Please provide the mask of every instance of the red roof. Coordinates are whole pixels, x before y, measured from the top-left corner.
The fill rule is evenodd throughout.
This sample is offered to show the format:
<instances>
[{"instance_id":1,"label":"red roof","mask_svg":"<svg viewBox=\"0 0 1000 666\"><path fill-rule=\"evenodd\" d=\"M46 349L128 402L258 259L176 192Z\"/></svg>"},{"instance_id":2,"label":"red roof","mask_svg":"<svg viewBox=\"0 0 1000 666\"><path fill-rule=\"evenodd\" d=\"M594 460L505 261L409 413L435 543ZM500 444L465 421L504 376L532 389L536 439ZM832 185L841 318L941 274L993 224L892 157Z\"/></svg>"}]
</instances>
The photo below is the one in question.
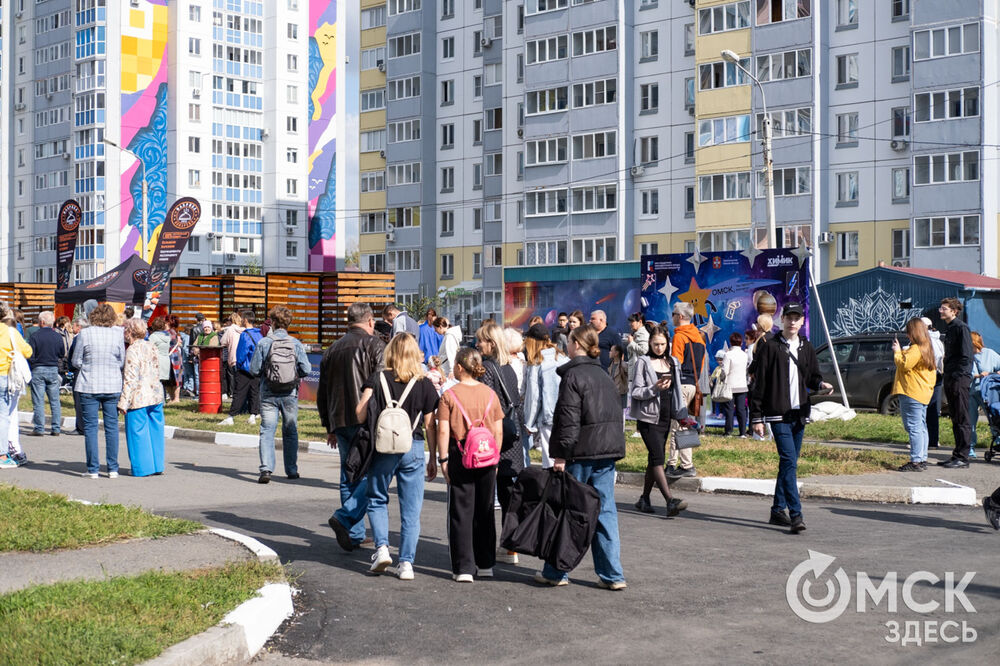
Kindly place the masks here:
<instances>
[{"instance_id":1,"label":"red roof","mask_svg":"<svg viewBox=\"0 0 1000 666\"><path fill-rule=\"evenodd\" d=\"M968 289L1000 290L1000 279L969 272L952 270L909 267L893 267L894 270L933 279L959 284Z\"/></svg>"}]
</instances>

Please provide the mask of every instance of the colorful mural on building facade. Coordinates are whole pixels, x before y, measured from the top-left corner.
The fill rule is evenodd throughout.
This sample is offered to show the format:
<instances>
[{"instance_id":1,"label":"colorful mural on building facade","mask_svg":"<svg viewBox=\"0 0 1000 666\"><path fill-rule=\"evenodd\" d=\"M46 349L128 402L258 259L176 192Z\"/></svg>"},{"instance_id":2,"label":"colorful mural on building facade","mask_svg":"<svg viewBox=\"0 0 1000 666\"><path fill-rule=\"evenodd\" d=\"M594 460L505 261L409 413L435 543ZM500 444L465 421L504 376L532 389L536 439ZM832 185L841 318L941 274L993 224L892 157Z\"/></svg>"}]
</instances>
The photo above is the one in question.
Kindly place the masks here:
<instances>
[{"instance_id":1,"label":"colorful mural on building facade","mask_svg":"<svg viewBox=\"0 0 1000 666\"><path fill-rule=\"evenodd\" d=\"M167 0L139 0L138 7L125 6L122 11L121 64L121 145L139 156L142 162L123 152L121 156L123 168L121 178L121 260L140 252L140 239L142 224L142 169L145 164L149 207L146 232L147 258L151 257L167 208L167 74L168 68L167 49L169 29Z\"/></svg>"},{"instance_id":2,"label":"colorful mural on building facade","mask_svg":"<svg viewBox=\"0 0 1000 666\"><path fill-rule=\"evenodd\" d=\"M336 228L336 149L337 119L336 97L337 75L336 59L337 45L337 0L310 0L309 79L309 176L308 199L309 231L309 270L336 270L335 232Z\"/></svg>"}]
</instances>

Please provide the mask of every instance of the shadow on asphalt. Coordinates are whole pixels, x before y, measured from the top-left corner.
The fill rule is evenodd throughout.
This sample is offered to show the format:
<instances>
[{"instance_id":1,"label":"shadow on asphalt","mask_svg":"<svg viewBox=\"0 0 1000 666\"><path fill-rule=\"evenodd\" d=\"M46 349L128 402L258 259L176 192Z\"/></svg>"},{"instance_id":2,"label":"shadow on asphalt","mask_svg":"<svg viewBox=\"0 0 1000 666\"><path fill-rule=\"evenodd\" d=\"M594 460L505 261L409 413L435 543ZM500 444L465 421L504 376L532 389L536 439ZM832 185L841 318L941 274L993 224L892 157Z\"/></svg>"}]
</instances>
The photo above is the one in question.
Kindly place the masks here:
<instances>
[{"instance_id":1,"label":"shadow on asphalt","mask_svg":"<svg viewBox=\"0 0 1000 666\"><path fill-rule=\"evenodd\" d=\"M834 506L825 507L831 513L836 515L860 518L897 524L902 523L920 527L938 528L950 530L955 530L977 534L991 532L986 526L973 525L966 521L949 520L925 515L904 513L894 513L876 509L871 510Z\"/></svg>"}]
</instances>

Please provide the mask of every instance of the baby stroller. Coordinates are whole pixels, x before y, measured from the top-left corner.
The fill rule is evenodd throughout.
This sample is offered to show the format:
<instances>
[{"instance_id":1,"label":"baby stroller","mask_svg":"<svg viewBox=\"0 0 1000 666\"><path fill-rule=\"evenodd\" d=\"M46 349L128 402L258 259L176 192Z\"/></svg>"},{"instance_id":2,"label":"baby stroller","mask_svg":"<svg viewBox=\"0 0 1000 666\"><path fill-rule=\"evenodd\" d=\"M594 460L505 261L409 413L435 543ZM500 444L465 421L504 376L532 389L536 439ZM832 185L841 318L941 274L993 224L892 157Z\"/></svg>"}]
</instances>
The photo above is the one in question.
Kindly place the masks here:
<instances>
[{"instance_id":1,"label":"baby stroller","mask_svg":"<svg viewBox=\"0 0 1000 666\"><path fill-rule=\"evenodd\" d=\"M984 459L988 464L1000 450L1000 374L991 374L981 380L980 393L987 416L991 434L990 444L984 455Z\"/></svg>"}]
</instances>

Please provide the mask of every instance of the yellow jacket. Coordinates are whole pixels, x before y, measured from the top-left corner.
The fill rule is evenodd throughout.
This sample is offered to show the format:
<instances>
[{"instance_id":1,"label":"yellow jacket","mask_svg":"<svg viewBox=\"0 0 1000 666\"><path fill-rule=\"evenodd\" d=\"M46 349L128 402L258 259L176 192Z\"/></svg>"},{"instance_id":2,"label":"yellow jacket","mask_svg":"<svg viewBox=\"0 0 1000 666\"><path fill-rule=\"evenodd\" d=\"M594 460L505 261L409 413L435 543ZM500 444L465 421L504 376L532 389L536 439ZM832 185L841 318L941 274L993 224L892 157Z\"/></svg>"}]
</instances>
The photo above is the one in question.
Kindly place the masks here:
<instances>
[{"instance_id":1,"label":"yellow jacket","mask_svg":"<svg viewBox=\"0 0 1000 666\"><path fill-rule=\"evenodd\" d=\"M892 390L893 394L905 395L925 405L929 403L931 399L936 379L936 372L935 368L917 367L921 360L921 355L919 347L913 345L894 354L896 373Z\"/></svg>"},{"instance_id":2,"label":"yellow jacket","mask_svg":"<svg viewBox=\"0 0 1000 666\"><path fill-rule=\"evenodd\" d=\"M12 346L16 343L22 355L26 358L30 358L32 354L32 349L17 330L0 322L0 375L5 375L9 374L14 347Z\"/></svg>"}]
</instances>

